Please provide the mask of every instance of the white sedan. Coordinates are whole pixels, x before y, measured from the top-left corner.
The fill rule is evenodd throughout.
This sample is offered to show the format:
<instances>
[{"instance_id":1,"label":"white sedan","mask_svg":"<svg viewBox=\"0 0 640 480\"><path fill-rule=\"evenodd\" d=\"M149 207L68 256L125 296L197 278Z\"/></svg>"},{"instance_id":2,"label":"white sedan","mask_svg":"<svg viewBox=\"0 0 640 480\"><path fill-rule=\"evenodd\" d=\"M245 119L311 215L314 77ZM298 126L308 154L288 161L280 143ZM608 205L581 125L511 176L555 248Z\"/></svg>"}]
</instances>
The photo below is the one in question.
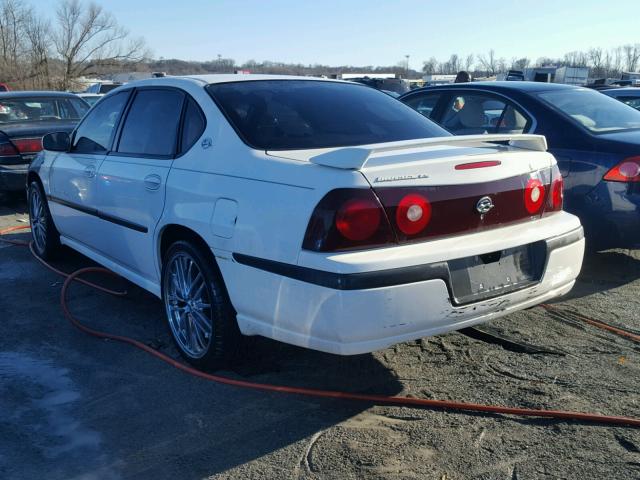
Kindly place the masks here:
<instances>
[{"instance_id":1,"label":"white sedan","mask_svg":"<svg viewBox=\"0 0 640 480\"><path fill-rule=\"evenodd\" d=\"M92 108L72 134L56 133L44 137L45 151L32 163L27 181L34 246L39 255L49 259L62 242L161 298L173 338L186 359L199 367L216 368L233 356L242 335L261 335L304 347L345 355L370 352L396 343L466 327L535 305L570 291L581 268L585 242L579 220L562 210L562 178L543 137L528 135L494 135L454 137L407 106L368 86L322 79L244 75L157 78L130 83L109 93Z\"/></svg>"}]
</instances>

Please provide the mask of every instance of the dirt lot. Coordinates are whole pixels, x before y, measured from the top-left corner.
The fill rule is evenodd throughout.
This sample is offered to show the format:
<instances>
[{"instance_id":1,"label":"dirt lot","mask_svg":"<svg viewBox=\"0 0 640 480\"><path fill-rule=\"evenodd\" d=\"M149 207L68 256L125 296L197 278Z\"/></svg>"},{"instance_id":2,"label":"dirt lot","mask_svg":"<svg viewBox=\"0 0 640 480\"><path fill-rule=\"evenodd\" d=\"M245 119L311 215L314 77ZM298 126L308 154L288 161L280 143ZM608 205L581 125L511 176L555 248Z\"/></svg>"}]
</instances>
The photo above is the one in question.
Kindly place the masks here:
<instances>
[{"instance_id":1,"label":"dirt lot","mask_svg":"<svg viewBox=\"0 0 640 480\"><path fill-rule=\"evenodd\" d=\"M89 337L68 326L59 307L60 278L40 266L25 248L0 246L0 316L3 320L0 347L0 479L234 478L527 479L625 479L640 478L640 430L545 420L366 405L249 391L206 382L186 375L130 347ZM488 336L455 333L408 343L369 355L338 357L292 347L264 339L252 339L245 359L228 375L260 382L541 408L554 408L640 417L640 346L602 330L533 308L481 326ZM557 305L640 332L640 251L610 251L588 256L578 285ZM175 355L163 323L160 301L129 284L129 297L116 300L79 285L70 294L73 311L91 325L128 335ZM24 223L26 208L22 200L0 202L0 227ZM70 251L57 265L69 271L90 261ZM499 342L496 334L516 344ZM29 238L24 233L10 238Z\"/></svg>"}]
</instances>

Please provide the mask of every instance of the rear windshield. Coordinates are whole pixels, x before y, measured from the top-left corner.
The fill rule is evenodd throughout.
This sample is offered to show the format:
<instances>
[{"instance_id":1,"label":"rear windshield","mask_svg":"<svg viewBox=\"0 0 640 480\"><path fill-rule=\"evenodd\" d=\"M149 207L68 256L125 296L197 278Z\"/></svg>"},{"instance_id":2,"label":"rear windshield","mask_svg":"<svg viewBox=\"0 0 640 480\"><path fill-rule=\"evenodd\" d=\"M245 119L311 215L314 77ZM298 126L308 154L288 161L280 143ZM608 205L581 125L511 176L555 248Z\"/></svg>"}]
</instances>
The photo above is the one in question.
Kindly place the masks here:
<instances>
[{"instance_id":1,"label":"rear windshield","mask_svg":"<svg viewBox=\"0 0 640 480\"><path fill-rule=\"evenodd\" d=\"M570 89L540 93L537 95L553 107L593 133L604 133L629 130L640 129L640 112L619 101L599 92L588 89Z\"/></svg>"},{"instance_id":2,"label":"rear windshield","mask_svg":"<svg viewBox=\"0 0 640 480\"><path fill-rule=\"evenodd\" d=\"M450 135L446 131L410 108L386 94L366 86L346 83L306 80L264 80L211 84L207 89L242 139L251 147L263 150L307 149L370 144Z\"/></svg>"},{"instance_id":3,"label":"rear windshield","mask_svg":"<svg viewBox=\"0 0 640 480\"><path fill-rule=\"evenodd\" d=\"M122 85L123 84L117 83L115 84L101 84L98 93L102 94L106 94Z\"/></svg>"},{"instance_id":4,"label":"rear windshield","mask_svg":"<svg viewBox=\"0 0 640 480\"><path fill-rule=\"evenodd\" d=\"M88 111L89 107L84 101L74 98L43 98L39 97L33 98L25 97L23 98L12 98L0 99L0 124L7 123L15 123L64 120L79 120Z\"/></svg>"}]
</instances>

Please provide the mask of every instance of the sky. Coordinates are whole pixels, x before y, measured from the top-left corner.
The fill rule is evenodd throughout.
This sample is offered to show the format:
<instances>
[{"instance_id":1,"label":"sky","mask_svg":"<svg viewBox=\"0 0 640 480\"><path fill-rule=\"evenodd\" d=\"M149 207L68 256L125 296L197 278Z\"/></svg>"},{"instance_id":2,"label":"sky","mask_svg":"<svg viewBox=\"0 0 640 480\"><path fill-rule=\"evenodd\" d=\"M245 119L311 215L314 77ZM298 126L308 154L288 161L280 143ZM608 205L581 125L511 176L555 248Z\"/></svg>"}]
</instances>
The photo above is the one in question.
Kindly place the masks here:
<instances>
[{"instance_id":1,"label":"sky","mask_svg":"<svg viewBox=\"0 0 640 480\"><path fill-rule=\"evenodd\" d=\"M506 0L471 1L389 0L318 0L110 0L98 2L135 36L144 36L153 58L176 58L187 60L211 60L219 56L235 59L239 63L252 59L308 64L345 65L394 65L404 61L407 54L411 68L420 69L423 61L433 56L442 61L454 53L461 55L484 53L493 48L498 56L509 60L514 57L560 57L566 52L597 47L609 48L628 43L640 43L639 15L640 7L636 0L617 0L613 9L601 0L538 0L534 1ZM31 4L44 15L53 17L56 2L52 0L30 0Z\"/></svg>"}]
</instances>

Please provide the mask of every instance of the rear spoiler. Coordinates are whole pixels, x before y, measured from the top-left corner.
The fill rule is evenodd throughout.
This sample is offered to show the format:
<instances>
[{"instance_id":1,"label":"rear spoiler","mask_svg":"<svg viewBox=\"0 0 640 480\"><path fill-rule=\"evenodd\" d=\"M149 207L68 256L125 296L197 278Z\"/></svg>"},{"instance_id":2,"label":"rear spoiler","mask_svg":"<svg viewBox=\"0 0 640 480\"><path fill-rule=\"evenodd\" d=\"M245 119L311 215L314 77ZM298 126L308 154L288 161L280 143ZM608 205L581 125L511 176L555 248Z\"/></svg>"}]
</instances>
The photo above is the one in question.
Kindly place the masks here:
<instances>
[{"instance_id":1,"label":"rear spoiler","mask_svg":"<svg viewBox=\"0 0 640 480\"><path fill-rule=\"evenodd\" d=\"M434 146L482 146L481 144L501 142L507 142L509 146L522 149L542 152L547 151L547 144L546 139L543 135L521 134L484 134L476 135L441 137L404 141L382 144L378 147L374 146L347 147L335 149L310 157L309 161L314 164L343 169L361 170L371 155L375 153Z\"/></svg>"}]
</instances>

